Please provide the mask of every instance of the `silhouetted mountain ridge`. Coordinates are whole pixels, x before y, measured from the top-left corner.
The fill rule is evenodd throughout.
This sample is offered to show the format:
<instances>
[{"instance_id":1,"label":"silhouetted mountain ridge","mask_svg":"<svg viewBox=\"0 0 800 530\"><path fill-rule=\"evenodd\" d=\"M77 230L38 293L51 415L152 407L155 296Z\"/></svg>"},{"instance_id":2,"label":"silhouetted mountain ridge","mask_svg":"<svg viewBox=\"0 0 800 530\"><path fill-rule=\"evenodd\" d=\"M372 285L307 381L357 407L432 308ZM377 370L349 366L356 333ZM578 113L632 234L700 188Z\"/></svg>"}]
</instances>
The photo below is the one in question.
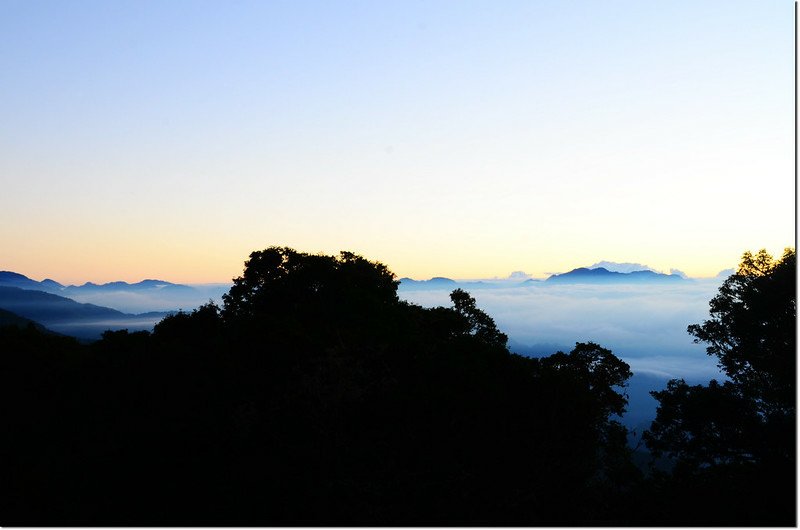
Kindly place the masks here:
<instances>
[{"instance_id":1,"label":"silhouetted mountain ridge","mask_svg":"<svg viewBox=\"0 0 800 530\"><path fill-rule=\"evenodd\" d=\"M416 280L406 277L400 279L400 286L404 288L419 289L439 289L451 287L457 285L457 281L444 277L435 277L428 280Z\"/></svg>"},{"instance_id":2,"label":"silhouetted mountain ridge","mask_svg":"<svg viewBox=\"0 0 800 530\"><path fill-rule=\"evenodd\" d=\"M185 285L173 283L155 279L148 279L135 283L130 283L123 281L116 281L103 284L98 284L91 282L87 282L80 286L71 285L63 288L62 292L66 294L78 294L89 291L94 292L102 291L107 292L139 292L151 290L188 291L193 291L192 287Z\"/></svg>"},{"instance_id":3,"label":"silhouetted mountain ridge","mask_svg":"<svg viewBox=\"0 0 800 530\"><path fill-rule=\"evenodd\" d=\"M10 311L0 309L0 327L5 326L14 326L22 328L28 327L30 325L41 331L50 332L44 326L30 319L18 315Z\"/></svg>"},{"instance_id":4,"label":"silhouetted mountain ridge","mask_svg":"<svg viewBox=\"0 0 800 530\"><path fill-rule=\"evenodd\" d=\"M47 292L63 289L65 286L51 279L46 279L40 282L34 280L22 274L11 271L0 271L0 286L15 287L26 289L42 290Z\"/></svg>"},{"instance_id":5,"label":"silhouetted mountain ridge","mask_svg":"<svg viewBox=\"0 0 800 530\"><path fill-rule=\"evenodd\" d=\"M50 279L36 281L22 274L10 271L1 271L0 276L0 287L11 287L44 292L73 299L77 302L93 304L99 306L113 308L124 313L140 315L145 312L160 311L191 310L211 300L220 303L222 294L228 291L230 284L183 285L152 278L133 283L122 281L114 281L100 284L92 282L87 282L81 285L65 285Z\"/></svg>"},{"instance_id":6,"label":"silhouetted mountain ridge","mask_svg":"<svg viewBox=\"0 0 800 530\"><path fill-rule=\"evenodd\" d=\"M600 284L612 284L635 283L639 284L654 283L671 283L687 280L678 274L665 274L656 272L652 270L642 270L627 272L610 271L603 267L590 268L586 267L580 267L565 273L552 275L543 281L552 283L571 284L583 284L587 283ZM520 287L540 284L543 280L529 279L519 282L504 280L494 281L490 280L484 281L459 281L441 277L435 277L428 280L416 280L405 277L400 279L400 288L408 290L433 290L450 289L458 287L471 289Z\"/></svg>"},{"instance_id":7,"label":"silhouetted mountain ridge","mask_svg":"<svg viewBox=\"0 0 800 530\"><path fill-rule=\"evenodd\" d=\"M126 315L121 312L113 309L92 304L82 304L70 299L46 292L12 287L0 287L0 307L34 320L45 320L57 322L74 318L97 317L117 318Z\"/></svg>"},{"instance_id":8,"label":"silhouetted mountain ridge","mask_svg":"<svg viewBox=\"0 0 800 530\"><path fill-rule=\"evenodd\" d=\"M56 294L72 294L91 291L108 291L112 292L127 291L160 290L164 289L190 291L194 289L189 286L156 279L147 279L134 283L130 283L123 281L116 281L99 284L92 282L87 282L81 285L64 285L51 279L36 281L22 274L10 271L0 271L0 287L14 287L32 290L38 290Z\"/></svg>"},{"instance_id":9,"label":"silhouetted mountain ridge","mask_svg":"<svg viewBox=\"0 0 800 530\"><path fill-rule=\"evenodd\" d=\"M0 308L25 318L32 320L58 332L86 339L97 338L107 329L129 329L134 330L151 329L154 323L172 312L151 312L139 314L128 314L110 308L87 303L80 303L68 298L46 292L35 290L0 286Z\"/></svg>"},{"instance_id":10,"label":"silhouetted mountain ridge","mask_svg":"<svg viewBox=\"0 0 800 530\"><path fill-rule=\"evenodd\" d=\"M678 282L685 279L676 274L664 274L655 272L651 270L643 270L624 273L610 271L602 267L592 268L581 267L562 274L554 274L545 281L557 283L651 283Z\"/></svg>"}]
</instances>

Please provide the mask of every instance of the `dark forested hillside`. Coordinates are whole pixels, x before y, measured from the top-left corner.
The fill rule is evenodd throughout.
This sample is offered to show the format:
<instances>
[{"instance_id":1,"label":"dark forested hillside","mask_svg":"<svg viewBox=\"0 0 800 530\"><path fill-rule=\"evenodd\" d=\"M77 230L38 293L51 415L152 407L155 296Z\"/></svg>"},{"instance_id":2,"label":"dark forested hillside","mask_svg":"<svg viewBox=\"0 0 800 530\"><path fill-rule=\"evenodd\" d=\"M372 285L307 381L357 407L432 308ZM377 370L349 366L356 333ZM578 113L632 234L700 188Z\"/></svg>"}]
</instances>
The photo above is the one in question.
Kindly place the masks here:
<instances>
[{"instance_id":1,"label":"dark forested hillside","mask_svg":"<svg viewBox=\"0 0 800 530\"><path fill-rule=\"evenodd\" d=\"M32 320L20 316L12 312L0 308L0 327L5 326L27 327L30 325L44 329L44 327Z\"/></svg>"},{"instance_id":2,"label":"dark forested hillside","mask_svg":"<svg viewBox=\"0 0 800 530\"><path fill-rule=\"evenodd\" d=\"M31 328L0 327L4 415L9 435L3 437L2 525L260 525L566 525L661 524L675 504L661 493L673 490L644 476L631 462L625 429L613 419L625 412L624 384L631 374L628 366L602 346L589 342L538 360L509 353L506 337L465 291L454 290L450 306L427 309L398 300L396 279L385 266L346 252L336 256L311 255L275 247L253 253L220 307L210 305L164 318L151 333L106 332L101 340L87 346Z\"/></svg>"}]
</instances>

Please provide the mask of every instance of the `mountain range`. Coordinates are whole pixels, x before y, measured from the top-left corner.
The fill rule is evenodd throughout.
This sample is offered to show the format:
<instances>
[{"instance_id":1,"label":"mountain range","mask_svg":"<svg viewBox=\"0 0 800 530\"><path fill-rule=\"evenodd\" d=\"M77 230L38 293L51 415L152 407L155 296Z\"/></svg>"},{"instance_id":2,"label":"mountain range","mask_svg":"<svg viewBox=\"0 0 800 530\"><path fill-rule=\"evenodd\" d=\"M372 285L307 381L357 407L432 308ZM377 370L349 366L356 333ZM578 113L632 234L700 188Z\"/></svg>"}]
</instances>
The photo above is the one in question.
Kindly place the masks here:
<instances>
[{"instance_id":1,"label":"mountain range","mask_svg":"<svg viewBox=\"0 0 800 530\"><path fill-rule=\"evenodd\" d=\"M68 298L38 290L24 289L16 287L0 287L0 309L13 315L5 314L5 320L14 325L25 324L15 319L21 317L42 325L53 331L83 339L97 339L106 330L128 329L132 331L152 329L153 325L170 312L151 312L139 314L128 314L111 308L85 303L80 303Z\"/></svg>"},{"instance_id":2,"label":"mountain range","mask_svg":"<svg viewBox=\"0 0 800 530\"><path fill-rule=\"evenodd\" d=\"M407 290L434 290L464 288L502 288L528 286L541 283L578 284L642 284L655 283L659 284L686 281L680 274L665 274L656 272L650 269L625 272L610 271L604 267L581 267L562 274L553 274L545 280L528 279L521 282L508 280L492 281L457 281L449 278L437 277L427 280L416 280L409 278L400 278L400 288ZM634 264L621 264L625 265L636 265Z\"/></svg>"},{"instance_id":3,"label":"mountain range","mask_svg":"<svg viewBox=\"0 0 800 530\"><path fill-rule=\"evenodd\" d=\"M638 284L645 283L653 283L676 282L685 281L684 278L677 274L664 274L655 272L651 270L641 270L629 272L616 272L610 271L603 267L591 268L585 268L581 267L562 274L556 274L549 277L546 281L554 283L571 283L575 284L580 283L585 284L634 283Z\"/></svg>"},{"instance_id":4,"label":"mountain range","mask_svg":"<svg viewBox=\"0 0 800 530\"><path fill-rule=\"evenodd\" d=\"M78 302L110 307L122 312L135 314L153 311L172 311L180 309L191 310L210 300L219 303L222 295L228 291L230 284L183 285L155 279L149 279L134 283L118 281L101 284L89 282L79 285L65 285L50 279L37 281L16 272L0 271L0 287L14 287L23 289L41 291L72 299Z\"/></svg>"},{"instance_id":5,"label":"mountain range","mask_svg":"<svg viewBox=\"0 0 800 530\"><path fill-rule=\"evenodd\" d=\"M101 284L87 282L80 286L72 285L64 285L51 279L36 281L22 274L9 271L0 271L0 287L15 287L25 289L42 291L62 295L80 294L86 292L96 292L100 291L111 292L125 291L132 292L138 292L150 290L162 290L176 292L184 292L191 291L192 287L160 280L148 279L133 284L122 281L118 281Z\"/></svg>"},{"instance_id":6,"label":"mountain range","mask_svg":"<svg viewBox=\"0 0 800 530\"><path fill-rule=\"evenodd\" d=\"M148 279L135 283L120 281L99 284L88 282L81 285L64 285L51 279L37 281L19 273L0 270L0 309L13 314L0 319L0 326L7 321L20 325L27 319L56 332L88 339L98 338L106 329L126 329L133 330L152 329L153 325L165 316L180 309L191 310L210 300L218 301L231 284L215 284L207 286L190 286L154 279ZM443 277L435 277L429 280L400 279L400 289L408 291L468 289L468 290L521 287L539 284L660 284L687 281L678 274L661 274L650 269L627 272L610 271L604 267L585 268L581 267L562 274L554 274L545 280L527 279L519 282L520 274L512 279L459 281Z\"/></svg>"}]
</instances>

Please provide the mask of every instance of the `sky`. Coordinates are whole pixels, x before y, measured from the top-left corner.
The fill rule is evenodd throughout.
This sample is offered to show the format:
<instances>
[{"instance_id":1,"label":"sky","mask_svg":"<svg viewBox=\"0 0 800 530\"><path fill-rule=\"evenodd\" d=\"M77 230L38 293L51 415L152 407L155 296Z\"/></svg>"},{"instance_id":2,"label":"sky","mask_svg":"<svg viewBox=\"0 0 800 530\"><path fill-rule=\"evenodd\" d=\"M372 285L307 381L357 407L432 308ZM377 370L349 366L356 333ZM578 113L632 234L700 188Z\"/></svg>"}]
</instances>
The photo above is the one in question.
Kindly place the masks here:
<instances>
[{"instance_id":1,"label":"sky","mask_svg":"<svg viewBox=\"0 0 800 530\"><path fill-rule=\"evenodd\" d=\"M387 264L399 277L499 278L519 269L538 277L605 260L644 263L660 271L676 268L693 277L708 277L737 264L743 251L764 248L775 254L794 244L794 3L790 0L644 2L640 0L234 1L74 1L2 0L0 10L0 269L71 283L155 278L184 283L225 282L239 275L249 252L275 245L328 254L347 249Z\"/></svg>"}]
</instances>

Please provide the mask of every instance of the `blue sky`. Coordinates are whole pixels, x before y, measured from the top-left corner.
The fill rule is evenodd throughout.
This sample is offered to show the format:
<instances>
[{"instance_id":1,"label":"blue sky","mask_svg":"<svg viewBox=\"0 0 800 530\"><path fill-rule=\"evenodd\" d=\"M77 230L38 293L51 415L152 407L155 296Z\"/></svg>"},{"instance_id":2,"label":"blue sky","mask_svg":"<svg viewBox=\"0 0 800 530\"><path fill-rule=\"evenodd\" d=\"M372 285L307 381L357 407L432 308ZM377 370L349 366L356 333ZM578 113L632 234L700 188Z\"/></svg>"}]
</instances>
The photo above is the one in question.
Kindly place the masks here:
<instances>
[{"instance_id":1,"label":"blue sky","mask_svg":"<svg viewBox=\"0 0 800 530\"><path fill-rule=\"evenodd\" d=\"M157 277L180 282L225 281L238 274L249 251L278 243L310 252L351 250L386 263L401 276L490 277L521 269L539 276L603 260L642 262L663 270L675 267L697 277L735 266L742 251L766 247L776 254L794 241L793 1L627 1L225 2L45 2L4 0L0 5L0 163L4 192L0 199L0 243L6 251L0 268L71 282Z\"/></svg>"}]
</instances>

